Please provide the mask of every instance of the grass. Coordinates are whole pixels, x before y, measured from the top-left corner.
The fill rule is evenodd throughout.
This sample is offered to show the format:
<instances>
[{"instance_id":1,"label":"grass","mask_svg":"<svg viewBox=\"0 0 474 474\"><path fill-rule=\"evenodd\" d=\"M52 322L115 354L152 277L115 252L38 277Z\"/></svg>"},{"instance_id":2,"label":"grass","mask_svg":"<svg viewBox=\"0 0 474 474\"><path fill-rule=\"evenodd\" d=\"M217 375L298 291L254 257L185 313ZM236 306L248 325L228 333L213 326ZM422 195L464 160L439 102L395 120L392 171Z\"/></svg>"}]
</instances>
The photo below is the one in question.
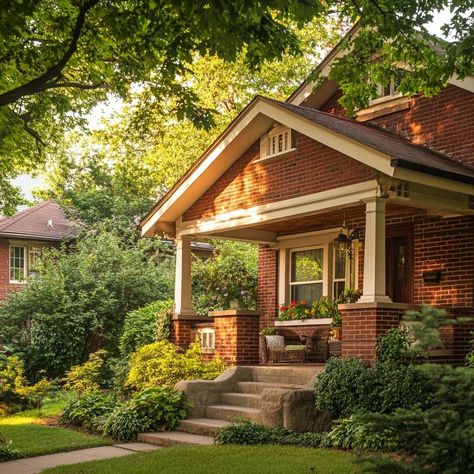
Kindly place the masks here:
<instances>
[{"instance_id":1,"label":"grass","mask_svg":"<svg viewBox=\"0 0 474 474\"><path fill-rule=\"evenodd\" d=\"M97 436L93 436L85 433L55 426L48 425L48 420L57 418L67 402L67 396L62 395L46 402L41 410L31 410L22 412L9 416L0 417L0 432L8 441L12 440L12 447L18 450L20 457L27 457L85 448L112 444L112 440Z\"/></svg>"},{"instance_id":2,"label":"grass","mask_svg":"<svg viewBox=\"0 0 474 474\"><path fill-rule=\"evenodd\" d=\"M311 474L353 474L366 472L366 464L358 460L356 455L346 452L330 450L284 446L210 446L202 447L180 446L118 458L71 465L48 469L43 474L53 474L130 474L152 473L169 474L209 474L209 472L231 474L284 474L288 473Z\"/></svg>"}]
</instances>

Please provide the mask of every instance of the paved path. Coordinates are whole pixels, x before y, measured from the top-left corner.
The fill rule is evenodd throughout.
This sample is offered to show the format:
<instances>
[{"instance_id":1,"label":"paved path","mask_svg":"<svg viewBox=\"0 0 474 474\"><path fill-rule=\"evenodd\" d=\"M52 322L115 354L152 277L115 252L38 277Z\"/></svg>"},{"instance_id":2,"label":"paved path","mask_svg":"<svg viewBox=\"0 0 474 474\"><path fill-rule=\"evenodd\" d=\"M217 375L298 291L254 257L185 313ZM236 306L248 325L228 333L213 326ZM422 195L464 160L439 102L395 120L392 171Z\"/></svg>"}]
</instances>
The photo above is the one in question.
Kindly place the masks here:
<instances>
[{"instance_id":1,"label":"paved path","mask_svg":"<svg viewBox=\"0 0 474 474\"><path fill-rule=\"evenodd\" d=\"M0 474L36 474L48 468L62 465L73 464L90 461L124 456L140 452L160 449L160 447L143 443L134 443L119 444L111 446L98 447L34 457L21 459L0 463Z\"/></svg>"}]
</instances>

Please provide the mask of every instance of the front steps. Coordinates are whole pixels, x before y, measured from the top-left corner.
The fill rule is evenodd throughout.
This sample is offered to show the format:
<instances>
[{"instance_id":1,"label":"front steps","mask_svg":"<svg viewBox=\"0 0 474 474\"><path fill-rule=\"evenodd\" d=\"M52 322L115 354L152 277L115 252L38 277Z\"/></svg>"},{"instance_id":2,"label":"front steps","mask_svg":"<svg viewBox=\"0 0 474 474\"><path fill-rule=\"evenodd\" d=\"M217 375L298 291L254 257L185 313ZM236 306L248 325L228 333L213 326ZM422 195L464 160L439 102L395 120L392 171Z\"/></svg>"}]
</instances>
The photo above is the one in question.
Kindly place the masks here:
<instances>
[{"instance_id":1,"label":"front steps","mask_svg":"<svg viewBox=\"0 0 474 474\"><path fill-rule=\"evenodd\" d=\"M213 443L218 430L228 425L233 421L247 420L272 426L283 426L284 422L275 418L274 412L282 411L283 397L296 397L295 403L300 405L299 398L305 403L308 398L308 389L311 393L316 375L323 370L324 366L311 366L275 366L235 367L226 371L214 381L187 381L178 383L176 388L185 391L189 399L194 405L190 418L183 420L176 431L157 433L142 433L137 436L139 441L165 446L184 444L209 445ZM270 415L266 412L270 409Z\"/></svg>"}]
</instances>

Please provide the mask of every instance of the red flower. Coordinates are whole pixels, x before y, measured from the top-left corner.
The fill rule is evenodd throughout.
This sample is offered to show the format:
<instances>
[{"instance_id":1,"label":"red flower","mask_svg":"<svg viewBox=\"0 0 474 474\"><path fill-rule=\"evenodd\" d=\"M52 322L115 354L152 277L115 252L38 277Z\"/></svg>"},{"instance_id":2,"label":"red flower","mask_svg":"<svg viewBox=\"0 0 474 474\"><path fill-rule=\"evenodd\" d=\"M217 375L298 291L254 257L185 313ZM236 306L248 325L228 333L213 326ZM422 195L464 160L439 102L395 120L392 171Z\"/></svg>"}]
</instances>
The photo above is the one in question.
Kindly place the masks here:
<instances>
[{"instance_id":1,"label":"red flower","mask_svg":"<svg viewBox=\"0 0 474 474\"><path fill-rule=\"evenodd\" d=\"M290 303L290 307L295 307L297 304L298 303L294 300L293 299Z\"/></svg>"},{"instance_id":2,"label":"red flower","mask_svg":"<svg viewBox=\"0 0 474 474\"><path fill-rule=\"evenodd\" d=\"M287 307L283 305L280 307L280 311L286 311L287 309Z\"/></svg>"}]
</instances>

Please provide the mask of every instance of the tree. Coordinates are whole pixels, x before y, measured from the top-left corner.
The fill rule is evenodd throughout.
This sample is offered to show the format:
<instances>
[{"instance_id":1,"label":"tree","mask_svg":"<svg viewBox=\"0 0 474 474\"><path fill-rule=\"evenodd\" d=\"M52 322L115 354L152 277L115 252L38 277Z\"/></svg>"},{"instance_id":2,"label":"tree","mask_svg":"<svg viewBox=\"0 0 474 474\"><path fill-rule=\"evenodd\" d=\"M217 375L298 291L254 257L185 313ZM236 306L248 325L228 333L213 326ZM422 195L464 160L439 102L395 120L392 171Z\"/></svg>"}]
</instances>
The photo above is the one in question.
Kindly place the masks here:
<instances>
[{"instance_id":1,"label":"tree","mask_svg":"<svg viewBox=\"0 0 474 474\"><path fill-rule=\"evenodd\" d=\"M5 178L36 166L45 157L38 153L46 143L58 142L64 130L80 122L81 117L108 94L129 98L131 84L140 87L145 85L153 100L171 107L178 119L187 118L206 127L211 121L211 111L199 105L190 83L179 80L191 71L196 59L207 55L233 62L242 52L245 64L255 67L264 61L279 58L286 52L297 54L302 52L291 22L301 26L309 21L334 17L360 24L359 35L340 46L353 52L338 60L332 74L344 91L343 103L350 110L365 104L374 93L376 83L389 80L395 73L399 62L403 63L409 72L403 79L400 90L406 93L424 92L428 95L436 94L451 76L465 77L473 71L474 33L471 0L390 0L338 0L331 2L319 0L258 0L209 0L205 3L180 0L4 0L0 12L1 59L0 64L0 141L1 145L0 174ZM454 38L453 43L441 45L427 35L426 24L446 6L454 15L443 29Z\"/></svg>"},{"instance_id":2,"label":"tree","mask_svg":"<svg viewBox=\"0 0 474 474\"><path fill-rule=\"evenodd\" d=\"M90 235L79 238L74 248L52 250L45 253L40 262L38 276L34 279L29 279L23 290L12 294L0 310L0 341L7 344L17 352L23 353L29 377L44 371L51 377L61 376L73 365L84 362L88 353L104 347L113 355L118 353L119 337L122 332L125 314L155 300L170 298L172 293L173 260L169 258L160 259L158 265L156 255L150 253L145 241L132 248L125 247L117 236L107 233L97 235Z\"/></svg>"}]
</instances>

